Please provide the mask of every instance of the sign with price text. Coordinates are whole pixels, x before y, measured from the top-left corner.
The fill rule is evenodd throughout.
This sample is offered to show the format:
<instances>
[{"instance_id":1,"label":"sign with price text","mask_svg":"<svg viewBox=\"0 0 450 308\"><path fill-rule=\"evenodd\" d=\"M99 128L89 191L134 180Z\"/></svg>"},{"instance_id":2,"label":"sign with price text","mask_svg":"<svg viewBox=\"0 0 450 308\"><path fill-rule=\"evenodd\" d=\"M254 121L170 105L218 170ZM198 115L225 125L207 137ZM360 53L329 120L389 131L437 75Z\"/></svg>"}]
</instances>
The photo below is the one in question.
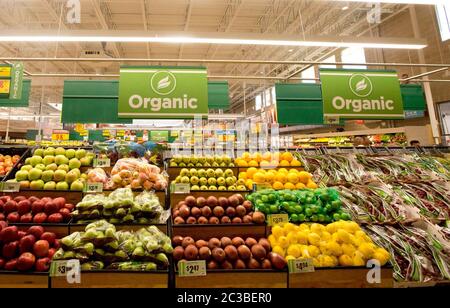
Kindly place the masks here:
<instances>
[{"instance_id":1,"label":"sign with price text","mask_svg":"<svg viewBox=\"0 0 450 308\"><path fill-rule=\"evenodd\" d=\"M16 182L3 182L5 183L0 183L0 187L2 192L18 192L20 189L20 183Z\"/></svg>"},{"instance_id":2,"label":"sign with price text","mask_svg":"<svg viewBox=\"0 0 450 308\"><path fill-rule=\"evenodd\" d=\"M206 276L206 264L205 260L199 260L197 261L180 261L178 264L178 275L183 277L196 276Z\"/></svg>"},{"instance_id":3,"label":"sign with price text","mask_svg":"<svg viewBox=\"0 0 450 308\"><path fill-rule=\"evenodd\" d=\"M52 261L51 264L49 272L50 277L66 277L71 270L72 270L72 266L75 266L79 270L80 269L79 260L66 260ZM71 263L71 267L67 264Z\"/></svg>"},{"instance_id":4,"label":"sign with price text","mask_svg":"<svg viewBox=\"0 0 450 308\"><path fill-rule=\"evenodd\" d=\"M103 183L86 183L84 187L84 192L89 193L99 193L103 192Z\"/></svg>"},{"instance_id":5,"label":"sign with price text","mask_svg":"<svg viewBox=\"0 0 450 308\"><path fill-rule=\"evenodd\" d=\"M314 272L315 271L313 263L313 259L309 258L304 258L306 259L300 259L290 260L288 261L288 265L289 273L292 274L305 273Z\"/></svg>"},{"instance_id":6,"label":"sign with price text","mask_svg":"<svg viewBox=\"0 0 450 308\"><path fill-rule=\"evenodd\" d=\"M106 168L111 166L109 158L95 158L93 161L93 167L96 168Z\"/></svg>"},{"instance_id":7,"label":"sign with price text","mask_svg":"<svg viewBox=\"0 0 450 308\"><path fill-rule=\"evenodd\" d=\"M270 226L274 226L278 224L282 224L290 222L287 214L269 214L267 218L268 220L268 225Z\"/></svg>"}]
</instances>

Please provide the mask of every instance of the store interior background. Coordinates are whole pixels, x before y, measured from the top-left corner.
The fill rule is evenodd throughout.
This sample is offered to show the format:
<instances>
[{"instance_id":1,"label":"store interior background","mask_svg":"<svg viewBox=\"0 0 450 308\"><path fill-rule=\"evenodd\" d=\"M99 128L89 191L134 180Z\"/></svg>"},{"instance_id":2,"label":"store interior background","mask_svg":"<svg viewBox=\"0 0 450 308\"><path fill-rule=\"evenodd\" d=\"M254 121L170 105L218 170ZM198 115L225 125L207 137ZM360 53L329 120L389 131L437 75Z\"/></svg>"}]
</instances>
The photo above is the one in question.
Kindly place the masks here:
<instances>
[{"instance_id":1,"label":"store interior background","mask_svg":"<svg viewBox=\"0 0 450 308\"><path fill-rule=\"evenodd\" d=\"M106 31L113 30L183 31L188 34L201 31L241 33L315 34L385 37L425 37L429 46L422 50L365 49L363 54L358 50L318 47L281 47L216 45L121 43L0 43L0 55L6 57L80 57L84 51L100 51L102 57L205 59L235 59L294 60L344 62L350 58L369 62L400 63L450 63L450 40L444 40L439 27L434 6L428 5L382 4L381 23L369 25L367 21L367 3L336 1L240 1L236 0L224 1L183 0L163 1L130 1L125 4L120 1L81 1L81 24L67 24L61 17L66 10L61 11L62 1L15 1L0 18L0 27L5 30L51 29L68 31L78 29ZM38 129L40 121L45 136L50 136L52 130L62 128L60 121L63 83L65 79L78 79L65 77L45 78L33 77L30 108L17 108L10 114L8 108L0 108L0 134L4 139L6 125L10 116L10 138L21 138L29 128ZM276 80L229 79L231 108L223 113L240 114L263 121L271 120L270 115L276 102L272 88ZM296 77L318 77L318 68L308 68L304 66L227 64L207 64L208 72L213 75L286 76L303 69ZM344 131L358 131L404 127L407 134L425 145L434 144L427 110L424 117L399 121L346 121ZM119 63L41 62L25 62L25 68L35 73L57 73L118 74ZM450 87L448 82L430 82L430 86L441 135L450 134ZM299 126L286 132L290 134L315 134L336 131L335 127ZM396 69L400 77L406 75L413 76L433 69L414 67L383 67L379 69ZM431 79L450 79L450 70L428 76ZM43 117L39 117L41 108ZM445 143L445 136L440 142ZM145 64L160 64L150 62Z\"/></svg>"}]
</instances>

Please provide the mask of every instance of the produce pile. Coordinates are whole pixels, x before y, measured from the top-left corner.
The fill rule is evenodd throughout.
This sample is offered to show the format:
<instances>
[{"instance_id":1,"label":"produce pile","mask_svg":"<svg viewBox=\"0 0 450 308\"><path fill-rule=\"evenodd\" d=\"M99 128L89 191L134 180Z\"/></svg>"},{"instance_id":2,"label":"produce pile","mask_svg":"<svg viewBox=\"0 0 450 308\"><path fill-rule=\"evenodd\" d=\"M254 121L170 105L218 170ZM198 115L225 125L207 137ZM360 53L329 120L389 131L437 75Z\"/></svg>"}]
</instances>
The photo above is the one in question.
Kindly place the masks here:
<instances>
[{"instance_id":1,"label":"produce pile","mask_svg":"<svg viewBox=\"0 0 450 308\"><path fill-rule=\"evenodd\" d=\"M254 184L265 184L277 190L288 189L300 189L309 188L313 189L319 186L314 182L310 173L303 171L299 171L296 169L287 170L286 168L274 169L258 169L254 167L250 167L244 172L240 172L239 176L239 180L245 181L246 188L252 189Z\"/></svg>"},{"instance_id":2,"label":"produce pile","mask_svg":"<svg viewBox=\"0 0 450 308\"><path fill-rule=\"evenodd\" d=\"M220 156L186 156L176 155L170 159L169 163L169 167L203 167L207 168L212 167L235 167L235 165L230 157L226 155Z\"/></svg>"},{"instance_id":3,"label":"produce pile","mask_svg":"<svg viewBox=\"0 0 450 308\"><path fill-rule=\"evenodd\" d=\"M294 157L292 153L288 152L281 153L277 152L273 153L269 152L262 154L258 152L252 153L244 152L241 157L235 158L235 165L239 167L260 167L265 168L288 167L300 167L301 163L298 159Z\"/></svg>"},{"instance_id":4,"label":"produce pile","mask_svg":"<svg viewBox=\"0 0 450 308\"><path fill-rule=\"evenodd\" d=\"M19 182L21 189L43 190L65 190L82 191L86 178L86 174L81 174L80 167L85 166L91 166L94 154L83 149L65 149L61 147L55 148L49 147L45 149L40 148L35 150L32 157L26 158L24 167L23 165L20 170L16 172L14 181Z\"/></svg>"},{"instance_id":5,"label":"produce pile","mask_svg":"<svg viewBox=\"0 0 450 308\"><path fill-rule=\"evenodd\" d=\"M265 217L263 213L259 212L254 212L252 203L248 200L246 201L241 194L235 194L227 198L211 196L205 197L201 196L196 198L193 196L186 197L185 200L181 201L173 208L172 215L174 220L174 224L218 224L241 223L248 223L263 224L265 221Z\"/></svg>"},{"instance_id":6,"label":"produce pile","mask_svg":"<svg viewBox=\"0 0 450 308\"><path fill-rule=\"evenodd\" d=\"M75 232L60 240L61 248L54 254L54 260L61 260L76 259L80 260L82 270L89 270L110 269L128 271L151 271L159 269L167 269L169 262L167 254L171 254L173 250L170 239L155 226L150 226L139 230L135 232L125 231L116 231L114 225L108 223L104 220L99 220L86 226L85 232Z\"/></svg>"},{"instance_id":7,"label":"produce pile","mask_svg":"<svg viewBox=\"0 0 450 308\"><path fill-rule=\"evenodd\" d=\"M50 263L52 258L59 246L59 242L56 238L55 234L51 232L46 232L42 226L32 226L26 231L19 231L17 226L9 226L5 221L0 221L0 270L15 271L30 271L45 272L49 270Z\"/></svg>"},{"instance_id":8,"label":"produce pile","mask_svg":"<svg viewBox=\"0 0 450 308\"><path fill-rule=\"evenodd\" d=\"M0 154L0 176L3 176L7 174L20 159L20 156L18 155L11 156L9 155L4 155Z\"/></svg>"},{"instance_id":9,"label":"produce pile","mask_svg":"<svg viewBox=\"0 0 450 308\"><path fill-rule=\"evenodd\" d=\"M272 247L272 251L282 256L287 260L301 258L312 258L315 267L357 266L365 266L368 260L375 259L379 261L380 265L384 265L390 260L390 255L388 251L374 244L369 236L361 229L357 223L350 221L338 221L325 225L314 223L310 225L306 224L296 225L289 223L282 225L277 225L272 228L272 233L268 238Z\"/></svg>"},{"instance_id":10,"label":"produce pile","mask_svg":"<svg viewBox=\"0 0 450 308\"><path fill-rule=\"evenodd\" d=\"M77 204L75 210L71 215L75 223L84 223L99 219L104 219L113 224L118 223L139 223L143 224L150 223L159 223L161 219L165 221L164 216L164 209L161 205L158 197L152 192L143 192L135 197L130 188L121 188L114 191L107 196L103 194L89 194L84 197L82 201Z\"/></svg>"},{"instance_id":11,"label":"produce pile","mask_svg":"<svg viewBox=\"0 0 450 308\"><path fill-rule=\"evenodd\" d=\"M167 180L161 172L159 167L149 164L147 160L134 158L125 158L117 161L111 172L111 178L105 183L105 189L112 190L119 188L144 189L147 190L163 190L167 188Z\"/></svg>"},{"instance_id":12,"label":"produce pile","mask_svg":"<svg viewBox=\"0 0 450 308\"><path fill-rule=\"evenodd\" d=\"M212 238L207 241L202 239L196 241L191 237L174 236L172 240L174 246L173 257L176 262L183 261L202 260L206 260L207 269L223 269L227 270L236 269L274 269L281 270L285 268L286 262L283 257L276 253L271 251L271 247L269 241L264 238L257 239L250 237L244 239L240 237L235 237L232 239L228 237L216 238Z\"/></svg>"},{"instance_id":13,"label":"produce pile","mask_svg":"<svg viewBox=\"0 0 450 308\"><path fill-rule=\"evenodd\" d=\"M285 190L281 191L269 190L264 190L250 194L246 197L255 205L256 210L262 212L267 215L270 214L279 214L283 213L289 215L289 221L294 223L303 222L323 222L327 223L340 220L350 220L350 215L341 210L342 203L340 200L339 193L334 189L318 189L312 190L307 189L303 190Z\"/></svg>"},{"instance_id":14,"label":"produce pile","mask_svg":"<svg viewBox=\"0 0 450 308\"><path fill-rule=\"evenodd\" d=\"M224 170L219 168L215 169L211 168L207 169L190 169L184 168L180 170L180 173L172 183L177 183L190 184L190 190L214 190L243 191L247 190L246 186L244 181L238 181L234 174L233 170L229 169Z\"/></svg>"},{"instance_id":15,"label":"produce pile","mask_svg":"<svg viewBox=\"0 0 450 308\"><path fill-rule=\"evenodd\" d=\"M74 205L66 202L65 198L61 197L54 198L46 197L40 199L34 196L28 197L22 196L18 196L14 198L8 195L0 197L0 221L7 221L10 223L32 223L36 224L49 223L67 223L70 219L70 213L74 210Z\"/></svg>"}]
</instances>

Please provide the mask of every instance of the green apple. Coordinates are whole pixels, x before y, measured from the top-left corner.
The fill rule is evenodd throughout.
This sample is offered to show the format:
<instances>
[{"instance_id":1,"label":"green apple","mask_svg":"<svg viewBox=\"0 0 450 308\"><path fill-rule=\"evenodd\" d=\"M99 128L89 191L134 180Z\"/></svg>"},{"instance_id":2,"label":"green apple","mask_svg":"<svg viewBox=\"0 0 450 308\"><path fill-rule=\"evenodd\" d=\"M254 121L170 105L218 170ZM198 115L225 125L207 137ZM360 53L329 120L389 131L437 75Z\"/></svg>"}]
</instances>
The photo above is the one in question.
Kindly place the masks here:
<instances>
[{"instance_id":1,"label":"green apple","mask_svg":"<svg viewBox=\"0 0 450 308\"><path fill-rule=\"evenodd\" d=\"M58 170L63 170L67 172L69 172L69 170L70 170L68 165L66 164L61 164L63 165L59 165L55 170L57 169Z\"/></svg>"},{"instance_id":2,"label":"green apple","mask_svg":"<svg viewBox=\"0 0 450 308\"><path fill-rule=\"evenodd\" d=\"M217 185L221 186L225 186L226 185L226 181L224 177L221 177L217 178Z\"/></svg>"},{"instance_id":3,"label":"green apple","mask_svg":"<svg viewBox=\"0 0 450 308\"><path fill-rule=\"evenodd\" d=\"M43 164L46 165L46 166L51 164L54 163L55 159L55 157L53 156L48 155L44 157L42 161Z\"/></svg>"},{"instance_id":4,"label":"green apple","mask_svg":"<svg viewBox=\"0 0 450 308\"><path fill-rule=\"evenodd\" d=\"M236 182L236 185L241 186L239 185L244 185L245 187L245 180L241 179L237 179L239 180Z\"/></svg>"},{"instance_id":5,"label":"green apple","mask_svg":"<svg viewBox=\"0 0 450 308\"><path fill-rule=\"evenodd\" d=\"M214 157L210 155L207 155L205 158L207 163L212 164L214 161Z\"/></svg>"},{"instance_id":6,"label":"green apple","mask_svg":"<svg viewBox=\"0 0 450 308\"><path fill-rule=\"evenodd\" d=\"M54 163L51 164L46 166L45 170L50 170L54 171L58 169L58 166Z\"/></svg>"},{"instance_id":7,"label":"green apple","mask_svg":"<svg viewBox=\"0 0 450 308\"><path fill-rule=\"evenodd\" d=\"M224 162L223 162L218 165L221 167L227 167L228 165Z\"/></svg>"},{"instance_id":8,"label":"green apple","mask_svg":"<svg viewBox=\"0 0 450 308\"><path fill-rule=\"evenodd\" d=\"M76 158L72 158L71 160L70 158L69 164L69 168L72 169L76 169L81 167L81 162Z\"/></svg>"},{"instance_id":9,"label":"green apple","mask_svg":"<svg viewBox=\"0 0 450 308\"><path fill-rule=\"evenodd\" d=\"M56 186L56 190L69 190L69 186L67 182L63 181L61 181L57 183Z\"/></svg>"},{"instance_id":10,"label":"green apple","mask_svg":"<svg viewBox=\"0 0 450 308\"><path fill-rule=\"evenodd\" d=\"M56 150L52 147L49 147L45 149L43 155L45 156L49 155L53 156L55 155L54 151Z\"/></svg>"},{"instance_id":11,"label":"green apple","mask_svg":"<svg viewBox=\"0 0 450 308\"><path fill-rule=\"evenodd\" d=\"M200 188L200 190L201 190L203 191L208 190L208 186L204 185L203 184Z\"/></svg>"},{"instance_id":12,"label":"green apple","mask_svg":"<svg viewBox=\"0 0 450 308\"><path fill-rule=\"evenodd\" d=\"M178 167L186 167L186 164L184 162L180 162L179 164L178 162Z\"/></svg>"},{"instance_id":13,"label":"green apple","mask_svg":"<svg viewBox=\"0 0 450 308\"><path fill-rule=\"evenodd\" d=\"M32 168L29 172L28 175L28 179L31 181L39 180L40 179L42 174L42 170L36 168Z\"/></svg>"},{"instance_id":14,"label":"green apple","mask_svg":"<svg viewBox=\"0 0 450 308\"><path fill-rule=\"evenodd\" d=\"M234 163L230 163L229 162L228 167L235 167L235 164Z\"/></svg>"},{"instance_id":15,"label":"green apple","mask_svg":"<svg viewBox=\"0 0 450 308\"><path fill-rule=\"evenodd\" d=\"M222 157L220 156L216 156L214 159L214 160L217 164L221 164L223 161Z\"/></svg>"},{"instance_id":16,"label":"green apple","mask_svg":"<svg viewBox=\"0 0 450 308\"><path fill-rule=\"evenodd\" d=\"M53 178L55 182L57 182L64 181L67 174L66 171L62 170L57 170L54 172L54 176Z\"/></svg>"},{"instance_id":17,"label":"green apple","mask_svg":"<svg viewBox=\"0 0 450 308\"><path fill-rule=\"evenodd\" d=\"M38 149L36 149L33 154L33 155L43 157L44 155L44 149L40 148Z\"/></svg>"},{"instance_id":18,"label":"green apple","mask_svg":"<svg viewBox=\"0 0 450 308\"><path fill-rule=\"evenodd\" d=\"M61 147L57 147L54 152L56 156L59 155L63 155L65 156L66 151L65 149Z\"/></svg>"},{"instance_id":19,"label":"green apple","mask_svg":"<svg viewBox=\"0 0 450 308\"><path fill-rule=\"evenodd\" d=\"M217 169L214 171L215 175L214 175L216 178L223 177L224 174L222 169Z\"/></svg>"},{"instance_id":20,"label":"green apple","mask_svg":"<svg viewBox=\"0 0 450 308\"><path fill-rule=\"evenodd\" d=\"M188 156L183 156L182 159L183 162L187 164L190 162L190 157Z\"/></svg>"},{"instance_id":21,"label":"green apple","mask_svg":"<svg viewBox=\"0 0 450 308\"><path fill-rule=\"evenodd\" d=\"M169 166L172 167L177 167L178 166L176 162L170 162Z\"/></svg>"},{"instance_id":22,"label":"green apple","mask_svg":"<svg viewBox=\"0 0 450 308\"><path fill-rule=\"evenodd\" d=\"M18 181L23 181L28 180L28 171L24 170L19 170L15 175L15 179Z\"/></svg>"},{"instance_id":23,"label":"green apple","mask_svg":"<svg viewBox=\"0 0 450 308\"><path fill-rule=\"evenodd\" d=\"M25 189L29 189L30 187L30 181L26 180L18 182L20 183L20 190Z\"/></svg>"},{"instance_id":24,"label":"green apple","mask_svg":"<svg viewBox=\"0 0 450 308\"><path fill-rule=\"evenodd\" d=\"M200 177L206 177L206 173L205 169L198 169L197 172L197 176Z\"/></svg>"},{"instance_id":25,"label":"green apple","mask_svg":"<svg viewBox=\"0 0 450 308\"><path fill-rule=\"evenodd\" d=\"M197 185L193 185L193 187L192 185L190 189L193 190L200 190L200 187Z\"/></svg>"},{"instance_id":26,"label":"green apple","mask_svg":"<svg viewBox=\"0 0 450 308\"><path fill-rule=\"evenodd\" d=\"M44 170L41 176L41 179L45 182L49 182L53 180L54 172L55 171L50 170L46 170L45 172Z\"/></svg>"},{"instance_id":27,"label":"green apple","mask_svg":"<svg viewBox=\"0 0 450 308\"><path fill-rule=\"evenodd\" d=\"M234 174L232 170L230 169L226 169L224 173L225 177L230 177L234 176Z\"/></svg>"},{"instance_id":28,"label":"green apple","mask_svg":"<svg viewBox=\"0 0 450 308\"><path fill-rule=\"evenodd\" d=\"M69 159L66 156L62 155L57 155L55 158L55 163L58 165L62 165L67 164L69 163Z\"/></svg>"},{"instance_id":29,"label":"green apple","mask_svg":"<svg viewBox=\"0 0 450 308\"><path fill-rule=\"evenodd\" d=\"M65 181L70 184L74 182L78 179L78 176L76 172L71 171L67 173L65 177Z\"/></svg>"},{"instance_id":30,"label":"green apple","mask_svg":"<svg viewBox=\"0 0 450 308\"><path fill-rule=\"evenodd\" d=\"M200 163L196 163L195 166L196 167L202 167L204 166Z\"/></svg>"},{"instance_id":31,"label":"green apple","mask_svg":"<svg viewBox=\"0 0 450 308\"><path fill-rule=\"evenodd\" d=\"M233 185L228 187L228 191L235 191L236 189L237 188Z\"/></svg>"},{"instance_id":32,"label":"green apple","mask_svg":"<svg viewBox=\"0 0 450 308\"><path fill-rule=\"evenodd\" d=\"M196 176L192 176L190 179L190 183L193 185L197 185L199 182L199 178Z\"/></svg>"},{"instance_id":33,"label":"green apple","mask_svg":"<svg viewBox=\"0 0 450 308\"><path fill-rule=\"evenodd\" d=\"M232 177L228 177L227 179L226 177L226 184L227 186L231 186L235 184L236 180L235 182Z\"/></svg>"},{"instance_id":34,"label":"green apple","mask_svg":"<svg viewBox=\"0 0 450 308\"><path fill-rule=\"evenodd\" d=\"M44 159L40 156L35 156L37 155L33 156L32 156L29 162L30 162L30 163L33 167L37 165L42 163L42 159Z\"/></svg>"},{"instance_id":35,"label":"green apple","mask_svg":"<svg viewBox=\"0 0 450 308\"><path fill-rule=\"evenodd\" d=\"M224 155L222 158L223 162L227 164L227 165L231 163L231 159L228 155Z\"/></svg>"},{"instance_id":36,"label":"green apple","mask_svg":"<svg viewBox=\"0 0 450 308\"><path fill-rule=\"evenodd\" d=\"M73 149L68 149L67 151L66 149L65 156L69 159L71 159L75 157L76 151Z\"/></svg>"},{"instance_id":37,"label":"green apple","mask_svg":"<svg viewBox=\"0 0 450 308\"><path fill-rule=\"evenodd\" d=\"M26 171L30 171L33 167L30 165L25 165L23 166L22 166L20 170Z\"/></svg>"},{"instance_id":38,"label":"green apple","mask_svg":"<svg viewBox=\"0 0 450 308\"><path fill-rule=\"evenodd\" d=\"M89 158L90 157L84 157L80 159L81 166L89 166L91 162Z\"/></svg>"},{"instance_id":39,"label":"green apple","mask_svg":"<svg viewBox=\"0 0 450 308\"><path fill-rule=\"evenodd\" d=\"M50 181L50 182L45 183L43 189L46 190L55 190L56 186L56 183L54 181Z\"/></svg>"},{"instance_id":40,"label":"green apple","mask_svg":"<svg viewBox=\"0 0 450 308\"><path fill-rule=\"evenodd\" d=\"M212 178L210 177L215 177L215 173L214 169L207 169L206 172L207 177Z\"/></svg>"},{"instance_id":41,"label":"green apple","mask_svg":"<svg viewBox=\"0 0 450 308\"><path fill-rule=\"evenodd\" d=\"M237 177L235 176L230 177L232 178L235 183L237 181Z\"/></svg>"},{"instance_id":42,"label":"green apple","mask_svg":"<svg viewBox=\"0 0 450 308\"><path fill-rule=\"evenodd\" d=\"M237 188L237 190L242 191L248 190L247 189L245 185L238 185Z\"/></svg>"},{"instance_id":43,"label":"green apple","mask_svg":"<svg viewBox=\"0 0 450 308\"><path fill-rule=\"evenodd\" d=\"M189 169L183 168L182 170L181 168L180 175L181 176L189 176L190 174Z\"/></svg>"},{"instance_id":44,"label":"green apple","mask_svg":"<svg viewBox=\"0 0 450 308\"><path fill-rule=\"evenodd\" d=\"M82 149L78 149L77 151L76 149L75 156L78 159L80 159L86 156L86 150Z\"/></svg>"},{"instance_id":45,"label":"green apple","mask_svg":"<svg viewBox=\"0 0 450 308\"><path fill-rule=\"evenodd\" d=\"M196 156L194 156L190 158L190 162L194 164L197 164L198 162L198 157Z\"/></svg>"},{"instance_id":46,"label":"green apple","mask_svg":"<svg viewBox=\"0 0 450 308\"><path fill-rule=\"evenodd\" d=\"M38 164L33 168L40 169L42 171L44 171L46 168L47 167L43 164Z\"/></svg>"},{"instance_id":47,"label":"green apple","mask_svg":"<svg viewBox=\"0 0 450 308\"><path fill-rule=\"evenodd\" d=\"M207 162L206 161L203 165L203 167L211 167L211 164Z\"/></svg>"},{"instance_id":48,"label":"green apple","mask_svg":"<svg viewBox=\"0 0 450 308\"><path fill-rule=\"evenodd\" d=\"M77 168L70 170L76 174L78 178L80 178L81 174L80 170Z\"/></svg>"},{"instance_id":49,"label":"green apple","mask_svg":"<svg viewBox=\"0 0 450 308\"><path fill-rule=\"evenodd\" d=\"M220 191L225 191L228 189L224 186L219 186L218 189Z\"/></svg>"},{"instance_id":50,"label":"green apple","mask_svg":"<svg viewBox=\"0 0 450 308\"><path fill-rule=\"evenodd\" d=\"M217 187L213 185L214 186L209 186L209 190L217 190Z\"/></svg>"},{"instance_id":51,"label":"green apple","mask_svg":"<svg viewBox=\"0 0 450 308\"><path fill-rule=\"evenodd\" d=\"M180 155L174 155L173 158L174 162L177 163L177 164L182 162L182 156Z\"/></svg>"},{"instance_id":52,"label":"green apple","mask_svg":"<svg viewBox=\"0 0 450 308\"><path fill-rule=\"evenodd\" d=\"M220 167L219 163L215 162L214 162L210 165L213 167Z\"/></svg>"},{"instance_id":53,"label":"green apple","mask_svg":"<svg viewBox=\"0 0 450 308\"><path fill-rule=\"evenodd\" d=\"M78 180L77 180L73 182L70 187L70 190L75 191L82 191L84 187L84 185L82 181Z\"/></svg>"},{"instance_id":54,"label":"green apple","mask_svg":"<svg viewBox=\"0 0 450 308\"><path fill-rule=\"evenodd\" d=\"M208 183L208 181L206 177L202 177L199 179L199 183L201 186L209 184Z\"/></svg>"},{"instance_id":55,"label":"green apple","mask_svg":"<svg viewBox=\"0 0 450 308\"><path fill-rule=\"evenodd\" d=\"M187 167L191 168L196 166L192 163L189 163L188 162Z\"/></svg>"},{"instance_id":56,"label":"green apple","mask_svg":"<svg viewBox=\"0 0 450 308\"><path fill-rule=\"evenodd\" d=\"M190 177L194 176L198 176L198 174L197 169L192 168L192 169L189 170L189 176L192 176Z\"/></svg>"},{"instance_id":57,"label":"green apple","mask_svg":"<svg viewBox=\"0 0 450 308\"><path fill-rule=\"evenodd\" d=\"M209 178L208 179L208 185L213 186L214 186L218 183L217 182L216 178L211 178L213 177Z\"/></svg>"},{"instance_id":58,"label":"green apple","mask_svg":"<svg viewBox=\"0 0 450 308\"><path fill-rule=\"evenodd\" d=\"M198 162L202 164L202 166L205 162L206 164L206 158L204 157L199 157Z\"/></svg>"},{"instance_id":59,"label":"green apple","mask_svg":"<svg viewBox=\"0 0 450 308\"><path fill-rule=\"evenodd\" d=\"M180 183L181 181L182 176L181 178L181 176L177 176L175 180L174 179L174 183Z\"/></svg>"},{"instance_id":60,"label":"green apple","mask_svg":"<svg viewBox=\"0 0 450 308\"><path fill-rule=\"evenodd\" d=\"M42 190L44 186L45 183L41 180L33 180L35 181L31 181L30 185L30 189L35 190Z\"/></svg>"},{"instance_id":61,"label":"green apple","mask_svg":"<svg viewBox=\"0 0 450 308\"><path fill-rule=\"evenodd\" d=\"M181 179L181 183L188 184L190 183L190 181L189 177L185 176L184 175Z\"/></svg>"}]
</instances>

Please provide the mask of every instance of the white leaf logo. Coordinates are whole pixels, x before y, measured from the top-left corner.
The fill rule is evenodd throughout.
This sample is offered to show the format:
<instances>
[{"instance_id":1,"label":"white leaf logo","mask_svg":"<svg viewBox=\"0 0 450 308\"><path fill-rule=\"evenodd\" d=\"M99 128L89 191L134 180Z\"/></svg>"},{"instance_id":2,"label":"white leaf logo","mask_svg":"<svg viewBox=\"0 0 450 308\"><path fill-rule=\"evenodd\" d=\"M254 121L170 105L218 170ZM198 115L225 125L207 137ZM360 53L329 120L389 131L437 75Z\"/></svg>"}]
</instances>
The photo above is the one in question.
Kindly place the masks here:
<instances>
[{"instance_id":1,"label":"white leaf logo","mask_svg":"<svg viewBox=\"0 0 450 308\"><path fill-rule=\"evenodd\" d=\"M356 91L360 92L366 89L367 88L367 84L364 78L363 80L359 81L356 85Z\"/></svg>"},{"instance_id":2,"label":"white leaf logo","mask_svg":"<svg viewBox=\"0 0 450 308\"><path fill-rule=\"evenodd\" d=\"M157 89L159 90L164 89L170 86L171 84L171 82L169 80L169 76L166 77L162 79L158 82L158 86Z\"/></svg>"}]
</instances>

